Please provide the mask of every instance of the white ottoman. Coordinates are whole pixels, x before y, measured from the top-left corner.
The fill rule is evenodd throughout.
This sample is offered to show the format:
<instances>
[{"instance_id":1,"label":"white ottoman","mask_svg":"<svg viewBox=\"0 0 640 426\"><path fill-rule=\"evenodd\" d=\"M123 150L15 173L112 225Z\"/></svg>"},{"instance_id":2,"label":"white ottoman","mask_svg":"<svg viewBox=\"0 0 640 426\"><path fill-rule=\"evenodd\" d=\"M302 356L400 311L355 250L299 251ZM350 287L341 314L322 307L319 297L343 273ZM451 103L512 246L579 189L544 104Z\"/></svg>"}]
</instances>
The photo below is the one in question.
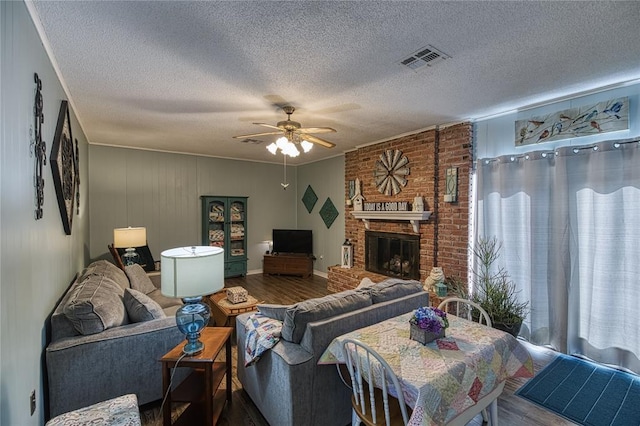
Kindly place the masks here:
<instances>
[{"instance_id":1,"label":"white ottoman","mask_svg":"<svg viewBox=\"0 0 640 426\"><path fill-rule=\"evenodd\" d=\"M127 394L86 407L62 414L48 421L45 426L79 426L88 424L93 425L128 426L140 426L141 424L136 394Z\"/></svg>"}]
</instances>

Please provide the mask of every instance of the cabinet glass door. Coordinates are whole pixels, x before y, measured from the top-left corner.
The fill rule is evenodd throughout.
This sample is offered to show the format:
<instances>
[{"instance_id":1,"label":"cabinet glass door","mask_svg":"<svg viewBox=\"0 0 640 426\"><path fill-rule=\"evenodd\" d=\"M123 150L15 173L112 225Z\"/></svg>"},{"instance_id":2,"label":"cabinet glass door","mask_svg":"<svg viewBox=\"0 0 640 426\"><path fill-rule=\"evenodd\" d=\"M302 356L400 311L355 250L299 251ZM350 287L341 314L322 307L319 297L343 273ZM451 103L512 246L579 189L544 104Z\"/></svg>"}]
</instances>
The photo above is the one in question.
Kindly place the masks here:
<instances>
[{"instance_id":1,"label":"cabinet glass door","mask_svg":"<svg viewBox=\"0 0 640 426\"><path fill-rule=\"evenodd\" d=\"M245 224L246 206L244 201L238 200L232 200L229 208L230 222L230 237L229 235L230 246L228 251L230 258L239 257L244 257L246 248L245 233Z\"/></svg>"},{"instance_id":2,"label":"cabinet glass door","mask_svg":"<svg viewBox=\"0 0 640 426\"><path fill-rule=\"evenodd\" d=\"M208 223L209 245L224 248L225 234L225 203L222 201L210 201L208 207L209 219Z\"/></svg>"}]
</instances>

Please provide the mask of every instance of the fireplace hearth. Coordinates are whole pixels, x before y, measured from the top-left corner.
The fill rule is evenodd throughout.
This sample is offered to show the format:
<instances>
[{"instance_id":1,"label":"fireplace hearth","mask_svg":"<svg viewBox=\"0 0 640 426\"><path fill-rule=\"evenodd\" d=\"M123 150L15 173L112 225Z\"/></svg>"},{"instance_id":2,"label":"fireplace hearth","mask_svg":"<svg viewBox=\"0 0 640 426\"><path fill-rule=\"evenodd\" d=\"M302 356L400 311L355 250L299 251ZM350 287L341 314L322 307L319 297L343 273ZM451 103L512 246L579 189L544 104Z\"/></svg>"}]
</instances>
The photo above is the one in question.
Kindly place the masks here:
<instances>
[{"instance_id":1,"label":"fireplace hearth","mask_svg":"<svg viewBox=\"0 0 640 426\"><path fill-rule=\"evenodd\" d=\"M420 279L419 268L419 245L420 239L418 235L365 231L365 270L387 276L405 279Z\"/></svg>"}]
</instances>

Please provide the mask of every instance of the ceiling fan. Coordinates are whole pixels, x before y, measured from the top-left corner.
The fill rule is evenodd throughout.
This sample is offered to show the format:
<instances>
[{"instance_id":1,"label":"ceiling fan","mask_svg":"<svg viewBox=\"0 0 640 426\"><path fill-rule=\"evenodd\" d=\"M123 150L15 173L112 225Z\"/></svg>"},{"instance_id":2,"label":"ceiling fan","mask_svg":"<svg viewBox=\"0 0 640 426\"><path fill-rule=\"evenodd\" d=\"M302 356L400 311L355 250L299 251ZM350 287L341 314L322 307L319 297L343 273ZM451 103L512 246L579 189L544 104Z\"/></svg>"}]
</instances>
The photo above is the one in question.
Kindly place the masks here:
<instances>
[{"instance_id":1,"label":"ceiling fan","mask_svg":"<svg viewBox=\"0 0 640 426\"><path fill-rule=\"evenodd\" d=\"M275 126L264 123L253 123L253 124L273 129L273 131L256 133L234 136L233 138L239 139L270 135L278 135L282 134L283 138L278 139L277 143L273 143L266 148L275 155L279 147L284 154L294 157L300 153L295 145L301 145L305 153L308 152L315 143L326 148L334 148L335 144L319 137L313 135L312 133L325 133L336 132L335 129L328 127L302 127L300 123L295 121L291 120L291 115L296 109L292 106L284 106L282 109L288 116L287 120L279 121ZM293 150L290 145L287 151L287 144L292 144Z\"/></svg>"}]
</instances>

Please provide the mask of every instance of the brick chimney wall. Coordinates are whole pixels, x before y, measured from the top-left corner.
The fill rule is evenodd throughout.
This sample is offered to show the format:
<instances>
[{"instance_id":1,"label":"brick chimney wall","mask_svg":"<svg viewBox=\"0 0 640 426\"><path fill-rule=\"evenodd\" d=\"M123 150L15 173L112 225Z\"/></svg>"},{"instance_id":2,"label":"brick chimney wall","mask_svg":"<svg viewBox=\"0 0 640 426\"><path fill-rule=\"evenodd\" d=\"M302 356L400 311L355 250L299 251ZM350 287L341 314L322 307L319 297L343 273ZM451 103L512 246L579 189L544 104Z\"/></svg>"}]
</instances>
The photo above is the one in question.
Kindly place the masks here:
<instances>
[{"instance_id":1,"label":"brick chimney wall","mask_svg":"<svg viewBox=\"0 0 640 426\"><path fill-rule=\"evenodd\" d=\"M442 267L446 277L456 277L466 282L467 271L470 183L469 178L472 166L472 124L463 123L438 130L434 129L357 149L345 154L345 201L348 197L348 182L360 179L361 190L366 202L413 202L414 196L424 197L425 211L432 211L430 219L420 223L420 278L423 282L434 266ZM355 288L365 276L377 282L388 277L366 271L364 258L365 224L351 215L353 207L347 205L345 213L345 235L354 245L354 267L349 269L334 265L328 269L328 289L335 292ZM388 196L379 192L374 183L373 174L376 162L385 150L401 150L409 160L410 174L407 178L408 182L398 195ZM415 234L409 221L390 221L370 220L370 231ZM458 167L458 200L454 203L444 202L446 169L451 167ZM436 170L438 181L438 201L435 200L436 190L435 186Z\"/></svg>"}]
</instances>

